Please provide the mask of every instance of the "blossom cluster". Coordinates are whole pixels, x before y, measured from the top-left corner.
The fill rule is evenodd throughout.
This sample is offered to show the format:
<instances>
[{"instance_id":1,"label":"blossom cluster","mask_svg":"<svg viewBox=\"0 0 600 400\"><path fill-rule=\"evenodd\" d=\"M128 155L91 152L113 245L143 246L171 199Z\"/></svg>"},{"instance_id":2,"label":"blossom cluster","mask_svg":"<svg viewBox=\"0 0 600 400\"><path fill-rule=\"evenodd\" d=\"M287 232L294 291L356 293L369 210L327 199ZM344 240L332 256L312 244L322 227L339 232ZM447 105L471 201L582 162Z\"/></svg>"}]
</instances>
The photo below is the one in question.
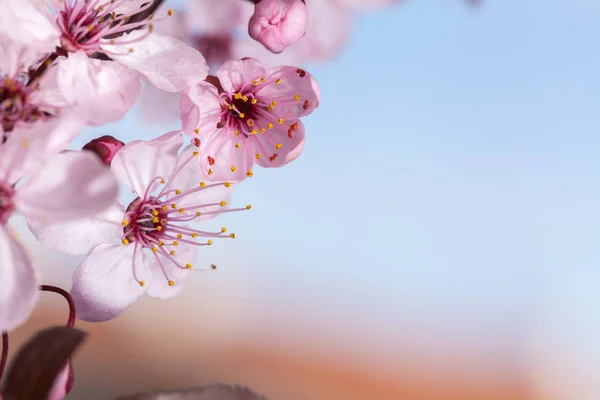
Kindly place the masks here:
<instances>
[{"instance_id":1,"label":"blossom cluster","mask_svg":"<svg viewBox=\"0 0 600 400\"><path fill-rule=\"evenodd\" d=\"M351 19L356 11L395 2L389 0L186 0L185 10L172 10L163 0L0 0L0 332L9 332L27 320L39 297L40 283L35 261L9 226L9 219L18 214L25 218L33 235L44 245L61 252L86 256L74 273L70 293L79 320L104 321L115 318L144 294L157 298L176 296L191 273L198 270L196 256L198 247L210 247L215 240L236 238L225 228L215 231L203 230L201 223L224 213L250 211L251 205L231 206L233 188L254 175L255 167L279 168L295 160L303 150L307 132L302 119L319 107L320 89L314 77L300 65L308 61L321 61L334 57L347 39ZM121 120L142 97L142 87L152 88L162 108L170 93L176 96L180 128L152 139L140 139L125 143L109 135L96 138L80 149L72 149L71 142L88 126L100 126ZM62 398L68 390L65 383L70 364L57 379L52 398ZM125 187L128 199L118 193Z\"/></svg>"}]
</instances>

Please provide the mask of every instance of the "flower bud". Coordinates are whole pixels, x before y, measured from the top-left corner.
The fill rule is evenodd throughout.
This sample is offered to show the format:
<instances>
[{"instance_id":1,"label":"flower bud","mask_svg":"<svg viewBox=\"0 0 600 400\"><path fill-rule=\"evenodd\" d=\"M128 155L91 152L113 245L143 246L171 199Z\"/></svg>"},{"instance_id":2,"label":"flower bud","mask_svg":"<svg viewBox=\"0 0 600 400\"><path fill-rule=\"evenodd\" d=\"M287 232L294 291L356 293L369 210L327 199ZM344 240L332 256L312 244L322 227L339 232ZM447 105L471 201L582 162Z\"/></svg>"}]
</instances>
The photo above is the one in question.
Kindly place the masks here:
<instances>
[{"instance_id":1,"label":"flower bud","mask_svg":"<svg viewBox=\"0 0 600 400\"><path fill-rule=\"evenodd\" d=\"M274 53L279 53L292 44L304 36L307 27L308 19L308 13L307 8L303 0L262 0L255 4L254 13L249 21L248 30L251 37L262 44L270 51Z\"/></svg>"},{"instance_id":2,"label":"flower bud","mask_svg":"<svg viewBox=\"0 0 600 400\"><path fill-rule=\"evenodd\" d=\"M91 141L84 146L82 150L88 150L93 152L100 157L100 158L105 164L110 165L113 158L116 154L124 145L124 143L120 141L109 135L104 135Z\"/></svg>"}]
</instances>

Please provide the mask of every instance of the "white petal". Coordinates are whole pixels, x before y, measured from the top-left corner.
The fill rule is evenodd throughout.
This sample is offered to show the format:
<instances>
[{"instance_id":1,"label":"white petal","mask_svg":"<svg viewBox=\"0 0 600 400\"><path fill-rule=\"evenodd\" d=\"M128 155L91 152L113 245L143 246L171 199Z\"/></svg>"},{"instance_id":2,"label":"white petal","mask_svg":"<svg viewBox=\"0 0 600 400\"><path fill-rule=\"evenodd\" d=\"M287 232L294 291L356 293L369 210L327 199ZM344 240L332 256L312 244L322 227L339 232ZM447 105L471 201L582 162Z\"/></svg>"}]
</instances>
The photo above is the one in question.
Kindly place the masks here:
<instances>
[{"instance_id":1,"label":"white petal","mask_svg":"<svg viewBox=\"0 0 600 400\"><path fill-rule=\"evenodd\" d=\"M106 244L101 244L94 249L73 275L73 284L71 292L76 305L77 317L85 321L95 322L109 320L116 317L138 299L145 291L151 280L151 276L145 263L145 255L138 247L133 266L135 245L131 244L127 246ZM145 283L142 287L134 277L134 267L137 278Z\"/></svg>"},{"instance_id":2,"label":"white petal","mask_svg":"<svg viewBox=\"0 0 600 400\"><path fill-rule=\"evenodd\" d=\"M120 237L123 230L122 222L124 218L125 211L121 204L116 203L105 211L90 217L77 219L70 221L46 224L34 223L29 223L29 228L38 240L45 245L53 249L70 254L87 254L96 246L103 243L109 243Z\"/></svg>"},{"instance_id":3,"label":"white petal","mask_svg":"<svg viewBox=\"0 0 600 400\"><path fill-rule=\"evenodd\" d=\"M168 179L176 164L177 160L177 155L182 143L182 134L178 131L172 131L153 140L149 141L136 140L131 142L126 145L116 154L111 163L111 170L121 184L128 186L142 198L145 194L147 187L154 181L153 186L149 192L150 194L158 184L155 178L160 177Z\"/></svg>"},{"instance_id":4,"label":"white petal","mask_svg":"<svg viewBox=\"0 0 600 400\"><path fill-rule=\"evenodd\" d=\"M38 278L36 270L29 256L24 248L18 243L5 226L0 225L0 332L9 331L13 329L27 320L38 298Z\"/></svg>"},{"instance_id":5,"label":"white petal","mask_svg":"<svg viewBox=\"0 0 600 400\"><path fill-rule=\"evenodd\" d=\"M30 221L36 223L43 223L80 218L96 214L106 209L114 203L118 195L118 183L110 171L93 153L85 151L70 151L56 155L22 186L18 188L15 197L15 203L18 210Z\"/></svg>"},{"instance_id":6,"label":"white petal","mask_svg":"<svg viewBox=\"0 0 600 400\"><path fill-rule=\"evenodd\" d=\"M147 38L129 45L120 45L118 40L115 45L103 44L103 48L111 52L111 58L138 71L146 81L160 89L171 92L181 91L186 87L202 81L206 78L209 69L205 59L200 52L177 39L152 33ZM134 40L145 32L137 31L122 36L122 40ZM114 52L120 52L120 55L114 55Z\"/></svg>"}]
</instances>

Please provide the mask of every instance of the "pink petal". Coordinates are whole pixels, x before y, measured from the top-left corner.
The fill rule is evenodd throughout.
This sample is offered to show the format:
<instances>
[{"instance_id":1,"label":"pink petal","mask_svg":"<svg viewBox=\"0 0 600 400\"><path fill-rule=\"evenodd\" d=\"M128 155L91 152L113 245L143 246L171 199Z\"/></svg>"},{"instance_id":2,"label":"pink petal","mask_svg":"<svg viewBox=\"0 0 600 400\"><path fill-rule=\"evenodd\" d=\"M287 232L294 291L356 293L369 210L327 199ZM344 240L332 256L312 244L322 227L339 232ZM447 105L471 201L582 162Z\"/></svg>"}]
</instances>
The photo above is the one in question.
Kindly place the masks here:
<instances>
[{"instance_id":1,"label":"pink petal","mask_svg":"<svg viewBox=\"0 0 600 400\"><path fill-rule=\"evenodd\" d=\"M129 143L122 148L115 156L111 164L111 170L120 183L129 187L138 194L139 197L143 197L148 186L154 182L154 189L160 184L154 180L158 177L167 179L173 171L177 161L177 155L182 143L182 137L180 131L172 131L153 140L149 141L136 140Z\"/></svg>"},{"instance_id":2,"label":"pink petal","mask_svg":"<svg viewBox=\"0 0 600 400\"><path fill-rule=\"evenodd\" d=\"M102 243L110 242L120 237L123 227L121 223L124 218L125 211L121 204L115 203L105 211L90 217L77 219L70 221L46 224L33 223L29 223L29 228L38 240L45 245L53 249L69 254L87 254L96 246Z\"/></svg>"},{"instance_id":3,"label":"pink petal","mask_svg":"<svg viewBox=\"0 0 600 400\"><path fill-rule=\"evenodd\" d=\"M94 154L84 151L71 151L56 155L22 186L18 188L15 197L15 203L18 210L31 222L35 224L54 222L79 218L96 214L106 209L114 203L118 195L118 184L112 174Z\"/></svg>"},{"instance_id":4,"label":"pink petal","mask_svg":"<svg viewBox=\"0 0 600 400\"><path fill-rule=\"evenodd\" d=\"M140 109L142 116L142 120L145 124L152 125L159 123L163 123L167 122L176 121L180 108L181 92L165 92L150 85L145 85L140 100Z\"/></svg>"},{"instance_id":5,"label":"pink petal","mask_svg":"<svg viewBox=\"0 0 600 400\"><path fill-rule=\"evenodd\" d=\"M153 254L149 260L149 268L152 274L152 281L146 293L151 297L164 299L177 295L182 289L185 282L191 274L191 270L181 268L175 265L168 257L159 255L160 261L165 271L162 270L159 263ZM194 265L196 258L196 247L192 245L181 244L177 247L175 256L173 256L180 266L184 267L188 264ZM173 285L169 285L169 280L173 281Z\"/></svg>"},{"instance_id":6,"label":"pink petal","mask_svg":"<svg viewBox=\"0 0 600 400\"><path fill-rule=\"evenodd\" d=\"M273 130L269 131L263 135L256 136L256 148L262 153L262 157L256 163L265 168L280 167L296 159L303 150L305 138L305 129L303 123L299 120L292 120L283 125L276 125ZM290 125L294 125L297 129L291 131ZM279 150L276 144L281 144Z\"/></svg>"},{"instance_id":7,"label":"pink petal","mask_svg":"<svg viewBox=\"0 0 600 400\"><path fill-rule=\"evenodd\" d=\"M249 21L248 28L249 36L263 44L266 48L275 53L280 53L288 46L292 44L304 36L307 28L308 16L307 8L305 4L302 0L261 0L255 7L255 12Z\"/></svg>"},{"instance_id":8,"label":"pink petal","mask_svg":"<svg viewBox=\"0 0 600 400\"><path fill-rule=\"evenodd\" d=\"M132 44L119 46L117 41L115 45L102 45L105 50L122 53L122 55L115 55L111 54L111 58L138 71L146 81L160 89L170 92L181 91L187 86L203 81L207 76L209 68L202 54L178 39L154 33L144 39ZM133 40L146 33L139 31L124 35L118 40Z\"/></svg>"},{"instance_id":9,"label":"pink petal","mask_svg":"<svg viewBox=\"0 0 600 400\"><path fill-rule=\"evenodd\" d=\"M71 362L69 362L56 377L54 381L51 389L46 398L46 400L63 400L66 396L68 392L68 387L71 374Z\"/></svg>"},{"instance_id":10,"label":"pink petal","mask_svg":"<svg viewBox=\"0 0 600 400\"><path fill-rule=\"evenodd\" d=\"M218 129L209 140L205 141L200 153L199 165L205 179L215 181L226 181L239 182L245 179L248 173L253 168L256 151L253 140L243 140L222 129ZM239 148L235 147L239 142Z\"/></svg>"},{"instance_id":11,"label":"pink petal","mask_svg":"<svg viewBox=\"0 0 600 400\"><path fill-rule=\"evenodd\" d=\"M92 322L106 321L115 318L138 299L146 290L151 281L152 277L148 269L143 252L138 248L135 258L135 271L137 278L145 283L142 287L135 279L133 274L134 244L126 246L122 245L102 244L92 250L86 259L73 274L73 283L71 294L75 302L77 315L82 320Z\"/></svg>"},{"instance_id":12,"label":"pink petal","mask_svg":"<svg viewBox=\"0 0 600 400\"><path fill-rule=\"evenodd\" d=\"M170 16L164 17L168 12L169 8L169 4L163 3L154 14L155 16L154 31L164 36L170 36L182 41L186 41L190 35L189 28L186 17L189 15L189 11L183 12L174 11Z\"/></svg>"},{"instance_id":13,"label":"pink petal","mask_svg":"<svg viewBox=\"0 0 600 400\"><path fill-rule=\"evenodd\" d=\"M149 0L127 0L123 2L117 7L115 9L116 14L131 15L137 13L142 5L149 2Z\"/></svg>"},{"instance_id":14,"label":"pink petal","mask_svg":"<svg viewBox=\"0 0 600 400\"><path fill-rule=\"evenodd\" d=\"M266 76L267 71L264 65L258 60L251 58L228 61L217 71L217 75L225 91L231 93L236 93L245 84L250 83L254 80Z\"/></svg>"},{"instance_id":15,"label":"pink petal","mask_svg":"<svg viewBox=\"0 0 600 400\"><path fill-rule=\"evenodd\" d=\"M211 187L183 197L180 197L177 201L177 205L183 209L206 204L217 203L217 205L202 208L202 213L208 213L222 208L218 203L224 201L229 205L234 187L227 187L223 184L215 187ZM198 165L195 160L186 164L174 178L170 182L169 187L181 190L184 194L187 190L198 188L199 182L203 180L203 175L198 167ZM178 167L184 163L194 151L198 151L195 146L188 146L182 153L178 161ZM206 216L201 216L193 221L198 222L215 216L209 214ZM171 198L178 195L174 193L168 197ZM207 185L211 183L206 181Z\"/></svg>"},{"instance_id":16,"label":"pink petal","mask_svg":"<svg viewBox=\"0 0 600 400\"><path fill-rule=\"evenodd\" d=\"M201 28L202 32L206 34L219 34L228 33L247 22L252 13L253 9L252 2L236 0L193 0L186 2L186 10L187 24L190 28L198 30Z\"/></svg>"},{"instance_id":17,"label":"pink petal","mask_svg":"<svg viewBox=\"0 0 600 400\"><path fill-rule=\"evenodd\" d=\"M52 52L54 48L58 43L60 33L57 26L53 23L29 1L17 0L3 0L0 3L0 35L4 35L17 42L40 51Z\"/></svg>"},{"instance_id":18,"label":"pink petal","mask_svg":"<svg viewBox=\"0 0 600 400\"><path fill-rule=\"evenodd\" d=\"M131 108L139 98L142 88L142 83L138 73L134 70L114 62L103 61L90 58L82 51L70 55L66 60L62 60L58 65L58 85L67 102L93 111L88 119L88 123L94 125L102 125L120 120Z\"/></svg>"},{"instance_id":19,"label":"pink petal","mask_svg":"<svg viewBox=\"0 0 600 400\"><path fill-rule=\"evenodd\" d=\"M0 144L0 175L13 184L24 175L37 172L50 157L65 149L70 142L85 126L85 120L72 113L68 113L48 120L47 122L41 121L35 123L17 124L5 144Z\"/></svg>"},{"instance_id":20,"label":"pink petal","mask_svg":"<svg viewBox=\"0 0 600 400\"><path fill-rule=\"evenodd\" d=\"M6 331L10 331L27 320L38 298L38 278L37 273L25 249L18 243L5 226L0 225L0 332Z\"/></svg>"},{"instance_id":21,"label":"pink petal","mask_svg":"<svg viewBox=\"0 0 600 400\"><path fill-rule=\"evenodd\" d=\"M269 71L269 78L273 79L277 79L281 78L281 83L274 85L268 85L258 91L258 95L270 98L279 98L283 97L292 98L296 95L300 95L300 100L296 103L277 105L277 113L285 119L299 118L308 115L319 106L320 94L320 88L313 76L303 69L291 66L280 66Z\"/></svg>"},{"instance_id":22,"label":"pink petal","mask_svg":"<svg viewBox=\"0 0 600 400\"><path fill-rule=\"evenodd\" d=\"M217 89L214 85L204 82L189 87L182 93L180 105L180 113L183 132L189 136L196 137L203 142L212 136L217 128L217 124L220 120L219 116L221 112L220 99L218 95Z\"/></svg>"}]
</instances>

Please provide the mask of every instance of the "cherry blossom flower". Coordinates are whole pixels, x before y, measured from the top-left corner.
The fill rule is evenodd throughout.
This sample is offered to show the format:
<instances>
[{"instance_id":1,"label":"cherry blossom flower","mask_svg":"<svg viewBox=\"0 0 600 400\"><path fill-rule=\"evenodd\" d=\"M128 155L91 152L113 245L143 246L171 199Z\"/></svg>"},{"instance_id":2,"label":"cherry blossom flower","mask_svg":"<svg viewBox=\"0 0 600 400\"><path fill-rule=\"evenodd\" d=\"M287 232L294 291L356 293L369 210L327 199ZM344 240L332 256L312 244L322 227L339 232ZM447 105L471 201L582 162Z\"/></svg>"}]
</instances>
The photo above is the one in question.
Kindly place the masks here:
<instances>
[{"instance_id":1,"label":"cherry blossom flower","mask_svg":"<svg viewBox=\"0 0 600 400\"><path fill-rule=\"evenodd\" d=\"M11 40L30 49L44 51L48 48L52 50L58 43L58 39L60 35L59 29L46 18L36 7L42 3L33 3L28 0L0 0L0 35L8 37Z\"/></svg>"},{"instance_id":2,"label":"cherry blossom flower","mask_svg":"<svg viewBox=\"0 0 600 400\"><path fill-rule=\"evenodd\" d=\"M0 331L11 330L26 320L38 296L38 280L36 270L27 252L10 231L7 224L10 217L18 211L28 222L34 224L75 219L103 211L115 200L118 193L118 186L113 176L94 155L87 152L66 152L56 155L83 126L81 119L64 116L47 123L38 122L17 127L0 147Z\"/></svg>"},{"instance_id":3,"label":"cherry blossom flower","mask_svg":"<svg viewBox=\"0 0 600 400\"><path fill-rule=\"evenodd\" d=\"M177 158L182 142L180 131L173 131L151 141L133 141L118 151L111 164L111 169L120 183L132 189L136 197L127 207L119 204L96 216L67 223L30 226L38 239L43 243L57 250L72 254L89 254L74 274L71 294L76 302L78 318L88 321L101 321L113 319L145 293L152 297L165 298L177 294L191 271L204 269L193 267L196 248L210 245L215 238L236 238L224 228L217 232L208 232L189 227L189 223L201 221L224 213L251 209L249 205L242 208L227 208L231 182L201 182L197 164L193 161L199 155L197 146L190 146Z\"/></svg>"},{"instance_id":4,"label":"cherry blossom flower","mask_svg":"<svg viewBox=\"0 0 600 400\"><path fill-rule=\"evenodd\" d=\"M260 61L253 59L226 62L218 71L216 86L207 82L200 83L187 89L182 95L181 106L182 130L188 135L201 141L203 156L198 159L201 169L205 176L215 179L240 181L253 174L252 169L255 162L262 167L280 167L296 159L303 148L305 136L304 126L300 118L309 114L319 105L319 88L313 77L303 69L289 66L266 69Z\"/></svg>"},{"instance_id":5,"label":"cherry blossom flower","mask_svg":"<svg viewBox=\"0 0 600 400\"><path fill-rule=\"evenodd\" d=\"M151 15L139 21L131 17L152 7L152 2L145 0L97 0L93 1L79 0L47 0L51 6L45 14L55 23L60 32L60 53L76 53L81 51L89 56L100 54L137 71L147 82L165 91L176 92L188 85L202 80L206 77L208 70L204 57L197 51L178 39L153 33L153 23L156 19Z\"/></svg>"},{"instance_id":6,"label":"cherry blossom flower","mask_svg":"<svg viewBox=\"0 0 600 400\"><path fill-rule=\"evenodd\" d=\"M274 53L280 53L287 47L303 37L306 31L308 20L308 15L307 8L303 0L262 0L255 5L255 11L249 21L248 27L248 31L251 37L261 43L270 51Z\"/></svg>"}]
</instances>

